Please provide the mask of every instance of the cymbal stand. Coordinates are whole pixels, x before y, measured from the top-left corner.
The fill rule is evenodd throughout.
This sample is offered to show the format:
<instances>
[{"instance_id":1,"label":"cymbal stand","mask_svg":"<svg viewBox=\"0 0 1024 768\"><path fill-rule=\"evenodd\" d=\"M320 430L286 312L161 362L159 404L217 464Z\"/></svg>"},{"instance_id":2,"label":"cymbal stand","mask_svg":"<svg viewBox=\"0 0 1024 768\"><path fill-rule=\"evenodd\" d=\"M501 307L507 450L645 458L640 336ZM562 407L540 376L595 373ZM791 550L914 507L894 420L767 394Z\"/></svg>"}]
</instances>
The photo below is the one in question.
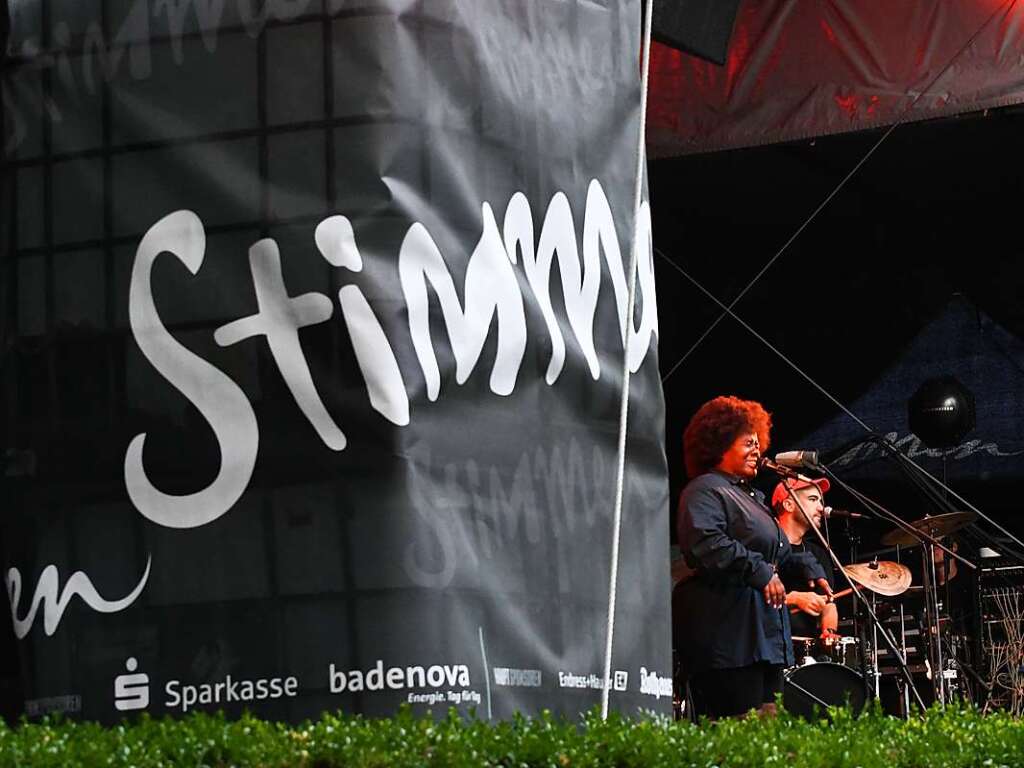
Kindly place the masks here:
<instances>
[{"instance_id":1,"label":"cymbal stand","mask_svg":"<svg viewBox=\"0 0 1024 768\"><path fill-rule=\"evenodd\" d=\"M977 566L936 539L931 532L911 526L871 499L843 484L846 489L879 517L886 520L916 538L923 546L922 557L927 557L930 562L921 564L925 582L924 587L928 657L936 699L943 707L946 703L946 681L941 643L941 622L938 613L939 596L934 562L937 548L946 554L948 562L956 560L976 572ZM927 497L941 508L949 508L948 495L952 495L982 519L988 522L1016 542L1020 541L945 484L932 476L905 455L888 439L875 435L870 440L879 444L896 465ZM925 481L925 477L943 489L942 495Z\"/></svg>"},{"instance_id":2,"label":"cymbal stand","mask_svg":"<svg viewBox=\"0 0 1024 768\"><path fill-rule=\"evenodd\" d=\"M928 656L932 669L932 683L936 699L944 708L946 702L945 677L941 643L941 629L938 610L938 588L935 567L935 548L929 544L923 548L923 556L928 559L923 565L925 608Z\"/></svg>"},{"instance_id":3,"label":"cymbal stand","mask_svg":"<svg viewBox=\"0 0 1024 768\"><path fill-rule=\"evenodd\" d=\"M880 698L880 689L881 671L878 656L878 629L880 625L876 624L872 629L872 655L873 659L872 663L873 671L874 695L876 699ZM872 592L871 599L872 609L877 609L877 604L876 595Z\"/></svg>"},{"instance_id":4,"label":"cymbal stand","mask_svg":"<svg viewBox=\"0 0 1024 768\"><path fill-rule=\"evenodd\" d=\"M872 690L869 680L875 675L873 671L877 664L877 658L874 652L874 647L868 637L867 628L864 624L859 610L853 610L852 623L853 635L861 642L860 665L860 672L862 676L865 696L870 697ZM860 542L860 536L848 517L845 521L845 529L849 546L849 562L854 563L858 561L858 546ZM872 659L869 664L868 648L872 648Z\"/></svg>"},{"instance_id":5,"label":"cymbal stand","mask_svg":"<svg viewBox=\"0 0 1024 768\"><path fill-rule=\"evenodd\" d=\"M831 556L850 585L859 602L867 611L877 634L880 634L886 645L895 658L909 690L913 693L916 702L922 714L926 709L924 702L914 683L912 675L907 664L905 653L898 647L895 640L882 624L872 606L846 572L832 551L828 550ZM876 516L882 516L877 510L884 510L884 515L896 518L891 512L853 488L839 477L825 463L820 463L816 466L833 482L863 502L866 508L874 512ZM921 533L899 520L900 525L910 528L917 535ZM877 652L873 650L875 657L875 665L877 670ZM821 539L820 533L815 530ZM927 538L932 538L924 533Z\"/></svg>"},{"instance_id":6,"label":"cymbal stand","mask_svg":"<svg viewBox=\"0 0 1024 768\"><path fill-rule=\"evenodd\" d=\"M787 482L783 486L796 507L803 514L809 529L813 532L850 588L855 598L867 611L874 626L884 639L890 651L895 657L913 692L922 713L927 709L924 702L914 685L905 657L898 648L893 638L881 624L872 606L856 583L849 575L819 529L813 522ZM824 464L819 464L818 468L843 487L849 489L848 485L842 481ZM771 469L784 477L801 477L798 473L783 467L772 466Z\"/></svg>"},{"instance_id":7,"label":"cymbal stand","mask_svg":"<svg viewBox=\"0 0 1024 768\"><path fill-rule=\"evenodd\" d=\"M899 606L900 640L901 649L905 658L907 654L906 627L906 622L905 609L902 601L900 601ZM904 684L900 688L901 703L903 712L909 712L910 707L909 692ZM901 547L897 545L896 550L896 562L901 564Z\"/></svg>"},{"instance_id":8,"label":"cymbal stand","mask_svg":"<svg viewBox=\"0 0 1024 768\"><path fill-rule=\"evenodd\" d=\"M929 664L932 668L931 678L937 701L944 707L946 701L944 660L942 656L941 641L941 628L938 613L938 596L934 565L935 550L938 549L976 572L977 566L936 539L931 532L909 525L880 504L854 489L835 476L824 464L818 466L831 478L864 505L866 509L882 519L892 523L918 540L923 546L923 557L928 557L929 563L922 563L922 570L924 574L924 590L926 622L926 638Z\"/></svg>"}]
</instances>

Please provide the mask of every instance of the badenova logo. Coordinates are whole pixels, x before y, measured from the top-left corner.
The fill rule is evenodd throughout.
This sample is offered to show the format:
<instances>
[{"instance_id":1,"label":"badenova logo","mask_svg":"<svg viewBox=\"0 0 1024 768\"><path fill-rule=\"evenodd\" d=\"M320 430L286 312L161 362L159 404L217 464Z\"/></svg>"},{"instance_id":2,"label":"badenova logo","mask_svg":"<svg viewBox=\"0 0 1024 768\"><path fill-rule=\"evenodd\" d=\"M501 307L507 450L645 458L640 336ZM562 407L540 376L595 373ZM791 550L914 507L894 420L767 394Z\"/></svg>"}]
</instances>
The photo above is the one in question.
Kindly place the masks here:
<instances>
[{"instance_id":1,"label":"badenova logo","mask_svg":"<svg viewBox=\"0 0 1024 768\"><path fill-rule=\"evenodd\" d=\"M471 684L469 669L466 664L394 667L385 668L382 660L378 659L370 670L338 670L333 663L329 667L329 689L331 693L416 689L436 689L428 693L409 692L406 700L410 703L436 704L443 701L455 704L468 703L479 704L481 700L479 692L468 689Z\"/></svg>"},{"instance_id":2,"label":"badenova logo","mask_svg":"<svg viewBox=\"0 0 1024 768\"><path fill-rule=\"evenodd\" d=\"M658 675L656 671L648 671L645 667L641 667L640 672L640 693L653 696L657 699L663 696L668 697L673 697L673 682L671 677L663 677Z\"/></svg>"},{"instance_id":3,"label":"badenova logo","mask_svg":"<svg viewBox=\"0 0 1024 768\"><path fill-rule=\"evenodd\" d=\"M137 672L138 662L133 656L126 660L125 666L128 673L116 677L114 681L114 706L119 711L133 711L148 708L150 698L149 679L148 674Z\"/></svg>"}]
</instances>

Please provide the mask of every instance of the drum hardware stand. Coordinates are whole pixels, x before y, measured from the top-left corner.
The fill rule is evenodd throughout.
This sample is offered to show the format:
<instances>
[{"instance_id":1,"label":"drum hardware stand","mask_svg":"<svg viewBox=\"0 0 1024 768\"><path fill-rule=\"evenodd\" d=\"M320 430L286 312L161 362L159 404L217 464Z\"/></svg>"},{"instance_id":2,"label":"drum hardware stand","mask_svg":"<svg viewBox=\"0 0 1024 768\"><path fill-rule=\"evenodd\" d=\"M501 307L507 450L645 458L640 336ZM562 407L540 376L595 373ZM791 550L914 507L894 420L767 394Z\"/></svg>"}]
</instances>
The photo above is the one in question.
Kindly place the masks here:
<instances>
[{"instance_id":1,"label":"drum hardware stand","mask_svg":"<svg viewBox=\"0 0 1024 768\"><path fill-rule=\"evenodd\" d=\"M889 457L895 460L900 469L930 498L940 507L953 511L949 498L951 496L962 509L966 509L976 514L979 519L989 524L1016 546L1024 550L1024 542L996 521L987 515L946 484L945 479L945 454L943 458L943 481L939 481L904 454L886 437L873 433L868 439L879 444ZM943 492L941 498L934 488L928 485L926 480L930 480L941 487ZM936 625L935 638L941 641L941 629ZM964 667L958 659L953 660L962 670ZM1021 556L1019 549L1014 555L1019 560ZM943 547L946 553L956 555ZM992 690L986 685L982 690ZM962 563L964 558L957 557ZM912 475L915 470L917 475Z\"/></svg>"},{"instance_id":2,"label":"drum hardware stand","mask_svg":"<svg viewBox=\"0 0 1024 768\"><path fill-rule=\"evenodd\" d=\"M872 641L871 645L872 655L872 662L873 694L876 699L880 697L880 688L881 674L880 665L878 659L878 626L877 622L872 628ZM876 596L872 593L871 598L872 609L874 610L877 606Z\"/></svg>"},{"instance_id":3,"label":"drum hardware stand","mask_svg":"<svg viewBox=\"0 0 1024 768\"><path fill-rule=\"evenodd\" d=\"M925 619L927 628L928 654L932 669L932 683L937 701L943 706L947 705L945 667L943 659L941 636L942 631L939 614L938 586L935 565L935 548L930 544L923 548L923 556L928 562L923 564L925 608Z\"/></svg>"},{"instance_id":4,"label":"drum hardware stand","mask_svg":"<svg viewBox=\"0 0 1024 768\"><path fill-rule=\"evenodd\" d=\"M805 517L809 527L817 537L846 581L856 599L867 611L876 630L881 633L889 649L897 660L902 672L913 692L922 713L927 709L913 682L912 676L907 665L905 656L901 653L894 640L881 623L871 605L845 569L817 526L812 521L787 483L782 483L790 498ZM855 492L844 482L838 479L832 471L823 464L818 464L817 468L822 470L828 477L859 498L862 495ZM788 468L766 463L766 467L785 477L801 478L798 472ZM901 520L900 525L905 525Z\"/></svg>"},{"instance_id":5,"label":"drum hardware stand","mask_svg":"<svg viewBox=\"0 0 1024 768\"><path fill-rule=\"evenodd\" d=\"M854 610L851 617L852 625L851 624L852 634L860 641L861 647L859 657L859 667L864 685L865 698L867 698L870 690L868 684L866 660L867 640L862 630L858 611ZM851 522L851 518L845 518L845 531L849 545L849 562L857 562L857 555L860 536Z\"/></svg>"},{"instance_id":6,"label":"drum hardware stand","mask_svg":"<svg viewBox=\"0 0 1024 768\"><path fill-rule=\"evenodd\" d=\"M900 645L905 659L907 654L906 633L906 619L904 606L901 599L899 605ZM899 687L902 710L905 714L910 711L910 705L909 692L901 680L898 689ZM901 563L901 549L898 545L896 548L896 562Z\"/></svg>"},{"instance_id":7,"label":"drum hardware stand","mask_svg":"<svg viewBox=\"0 0 1024 768\"><path fill-rule=\"evenodd\" d=\"M922 563L925 579L924 587L929 665L933 671L931 678L937 700L943 708L946 704L946 681L941 646L936 644L941 642L941 629L938 612L938 595L935 575L935 558L934 553L936 548L976 571L979 567L966 558L950 549L933 537L930 531L903 521L879 503L868 498L841 480L823 466L822 470L832 477L868 509L878 516L891 522L924 545L924 557L929 557L930 563Z\"/></svg>"},{"instance_id":8,"label":"drum hardware stand","mask_svg":"<svg viewBox=\"0 0 1024 768\"><path fill-rule=\"evenodd\" d=\"M880 634L896 660L908 689L912 694L922 714L926 709L924 702L914 683L912 675L907 664L905 652L898 647L895 640L882 624L873 608L853 582L830 548L830 555L853 590L854 594L869 615L874 629L874 637ZM931 542L974 569L976 566L945 547L928 534L914 528L900 519L880 505L854 489L840 478L824 463L820 463L816 466L833 482L856 498L878 517L890 520L899 527L921 540ZM872 652L876 678L876 695L878 680L877 645L873 644ZM820 539L821 534L815 529Z\"/></svg>"},{"instance_id":9,"label":"drum hardware stand","mask_svg":"<svg viewBox=\"0 0 1024 768\"><path fill-rule=\"evenodd\" d=\"M875 646L868 637L865 624L860 610L854 610L852 615L853 633L860 641L861 645L860 660L860 671L863 682L865 696L870 697L873 691L870 681L875 675L874 671L877 666L877 655L873 653ZM846 521L846 532L849 543L850 563L858 562L858 546L860 542L860 536L848 517ZM871 651L872 660L869 666L869 647Z\"/></svg>"},{"instance_id":10,"label":"drum hardware stand","mask_svg":"<svg viewBox=\"0 0 1024 768\"><path fill-rule=\"evenodd\" d=\"M950 654L950 661L958 667L962 671L968 675L981 690L990 693L993 687L992 683L986 680L969 664L958 658L955 654Z\"/></svg>"},{"instance_id":11,"label":"drum hardware stand","mask_svg":"<svg viewBox=\"0 0 1024 768\"><path fill-rule=\"evenodd\" d=\"M943 478L941 482L906 455L887 437L871 431L867 436L853 441L838 450L843 452L856 445L870 442L878 445L889 459L893 461L911 484L940 509L956 512L949 500L950 495L964 509L970 510L981 520L986 522L1005 537L1001 550L1024 563L1024 541L987 515L946 484L946 457L943 455ZM909 532L922 542L927 541L931 546L929 553L934 565L934 548L937 547L953 558L968 566L977 575L977 567L935 540L930 535L916 529ZM841 485L852 493L864 503L874 508L901 529L908 530L908 525L878 505L839 481ZM935 630L934 639L941 644L941 627L938 622L929 627L929 652L933 636L931 629ZM950 661L966 672L968 668L953 654ZM992 691L992 685L981 680L983 691ZM944 687L944 670L940 667L937 671ZM1019 548L1016 552L1005 545L1011 542ZM926 592L925 599L927 605L932 598ZM923 567L924 574L928 575L929 567ZM941 496L936 489L936 485L942 488ZM983 529L978 529L980 533L988 536ZM981 643L979 632L977 643ZM978 673L972 669L973 677Z\"/></svg>"},{"instance_id":12,"label":"drum hardware stand","mask_svg":"<svg viewBox=\"0 0 1024 768\"><path fill-rule=\"evenodd\" d=\"M810 699L816 704L820 705L823 710L827 710L830 705L805 688L792 680L787 680L786 684Z\"/></svg>"}]
</instances>

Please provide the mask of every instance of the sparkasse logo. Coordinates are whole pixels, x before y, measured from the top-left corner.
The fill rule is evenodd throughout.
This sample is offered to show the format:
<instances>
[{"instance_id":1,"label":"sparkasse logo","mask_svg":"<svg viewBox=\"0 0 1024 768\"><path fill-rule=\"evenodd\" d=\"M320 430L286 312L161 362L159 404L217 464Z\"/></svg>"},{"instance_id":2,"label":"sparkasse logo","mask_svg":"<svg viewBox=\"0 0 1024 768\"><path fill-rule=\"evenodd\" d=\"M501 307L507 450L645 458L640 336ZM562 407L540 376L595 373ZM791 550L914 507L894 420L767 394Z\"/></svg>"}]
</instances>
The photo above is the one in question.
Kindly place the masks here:
<instances>
[{"instance_id":1,"label":"sparkasse logo","mask_svg":"<svg viewBox=\"0 0 1024 768\"><path fill-rule=\"evenodd\" d=\"M136 672L138 668L138 662L133 656L126 660L125 666L128 673L116 677L114 681L114 700L115 708L120 711L132 711L144 709L149 706L149 678L147 674Z\"/></svg>"},{"instance_id":2,"label":"sparkasse logo","mask_svg":"<svg viewBox=\"0 0 1024 768\"><path fill-rule=\"evenodd\" d=\"M299 681L295 676L243 679L227 674L222 680L193 684L177 679L168 680L164 686L164 707L186 713L197 705L211 705L241 703L297 697ZM114 704L117 711L132 711L146 709L150 704L150 679L147 674L138 672L138 661L132 656L125 663L128 674L118 675L114 681Z\"/></svg>"}]
</instances>

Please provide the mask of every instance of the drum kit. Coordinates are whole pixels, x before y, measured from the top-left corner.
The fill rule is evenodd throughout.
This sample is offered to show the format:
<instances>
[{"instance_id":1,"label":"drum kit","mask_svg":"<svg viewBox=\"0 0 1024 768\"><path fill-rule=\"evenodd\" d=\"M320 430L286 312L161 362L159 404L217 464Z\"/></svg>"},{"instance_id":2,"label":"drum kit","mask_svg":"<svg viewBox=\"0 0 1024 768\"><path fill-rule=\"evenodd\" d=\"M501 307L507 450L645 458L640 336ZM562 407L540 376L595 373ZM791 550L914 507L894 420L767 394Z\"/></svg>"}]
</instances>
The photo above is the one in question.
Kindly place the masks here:
<instances>
[{"instance_id":1,"label":"drum kit","mask_svg":"<svg viewBox=\"0 0 1024 768\"><path fill-rule=\"evenodd\" d=\"M882 667L883 659L892 659L878 636L879 627L866 626L862 616L843 623L854 628L853 635L827 638L793 637L796 665L785 672L784 704L791 712L811 716L816 706L849 704L858 713L871 693L878 698L880 681L884 673L899 670ZM898 561L876 559L846 566L842 569L874 609L894 598L902 599L928 592L935 585L935 572L927 566L934 563L934 558L926 558L922 567L923 585L914 586L911 568ZM940 651L943 620L949 617L940 617L941 601L928 610L927 629L914 628L909 631L903 604L897 604L896 642L902 658L906 659L909 651L924 650L908 646L908 637L914 636L929 646L924 664L928 677L936 682L936 698L945 699L950 672L932 676L931 668L944 669ZM977 518L973 512L954 512L920 519L907 526L929 535L936 540L960 530ZM922 544L922 540L903 528L897 528L881 537L881 544L894 549L898 558L902 549L911 549ZM905 714L910 708L909 691L902 687L902 710ZM834 592L833 599L839 600L853 593L851 587Z\"/></svg>"},{"instance_id":2,"label":"drum kit","mask_svg":"<svg viewBox=\"0 0 1024 768\"><path fill-rule=\"evenodd\" d=\"M911 549L922 544L922 540L902 528L897 528L881 537L881 543L896 553L897 561L875 559L846 566L843 570L862 596L872 607L872 615L886 603L895 603L898 625L885 622L894 629L897 654L889 652L879 636L881 628L870 621L865 613L857 611L856 616L841 623L852 629L852 634L821 637L793 636L795 665L784 672L783 704L792 713L812 717L816 708L848 703L858 713L871 694L878 698L881 675L900 671L882 666L896 657L907 658L908 652L919 652L923 649L908 645L908 637L929 646L923 667L928 669L928 679L934 679L936 697L945 700L949 674L931 676L930 668L944 669L940 650L943 617L939 615L942 603L933 603L927 612L926 627L915 627L909 630L902 600L935 590L934 558L923 557L922 585L914 585L912 569L899 561L902 549ZM973 512L955 512L918 519L908 525L936 540L960 530L976 518ZM910 711L910 695L904 685L901 690L905 714ZM838 601L852 594L853 587L834 592L833 600ZM673 582L677 583L679 574L673 568Z\"/></svg>"}]
</instances>

